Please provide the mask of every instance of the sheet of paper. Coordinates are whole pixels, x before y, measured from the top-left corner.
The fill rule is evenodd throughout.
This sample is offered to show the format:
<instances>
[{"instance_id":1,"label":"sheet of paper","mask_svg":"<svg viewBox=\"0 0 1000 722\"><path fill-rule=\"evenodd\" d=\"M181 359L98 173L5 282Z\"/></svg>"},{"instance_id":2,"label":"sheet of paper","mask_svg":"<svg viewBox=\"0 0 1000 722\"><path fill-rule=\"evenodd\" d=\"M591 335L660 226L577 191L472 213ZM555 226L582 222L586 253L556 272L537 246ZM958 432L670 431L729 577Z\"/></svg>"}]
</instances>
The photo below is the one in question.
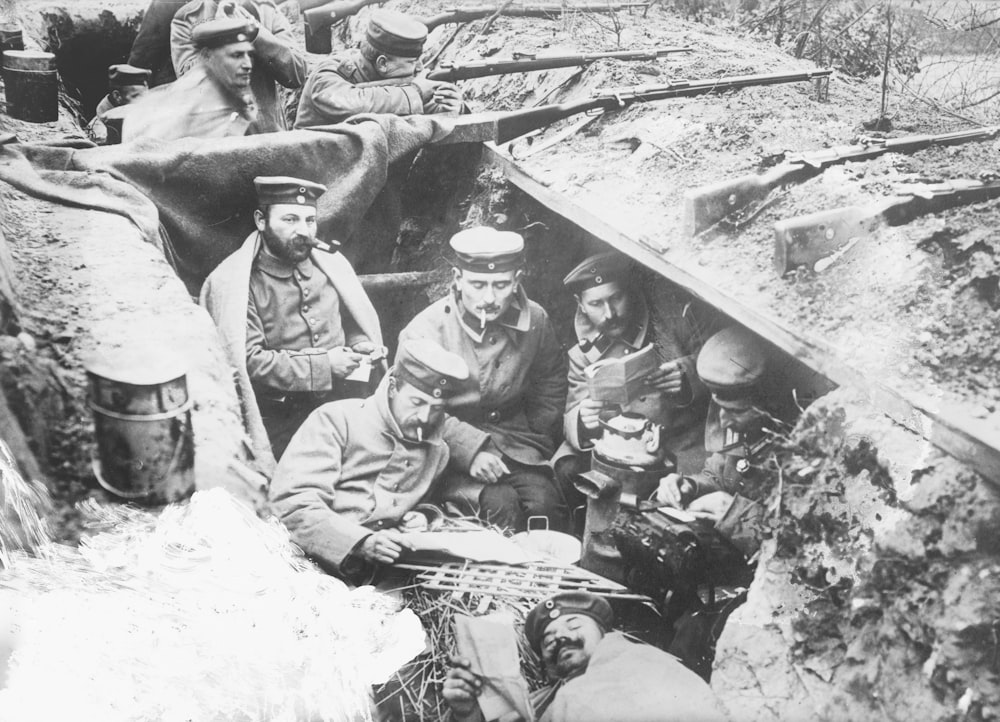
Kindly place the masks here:
<instances>
[{"instance_id":1,"label":"sheet of paper","mask_svg":"<svg viewBox=\"0 0 1000 722\"><path fill-rule=\"evenodd\" d=\"M488 529L468 531L426 531L405 533L405 538L415 551L440 552L454 556L480 562L495 562L507 564L522 564L543 559L540 554L522 548L508 538Z\"/></svg>"},{"instance_id":2,"label":"sheet of paper","mask_svg":"<svg viewBox=\"0 0 1000 722\"><path fill-rule=\"evenodd\" d=\"M497 720L514 713L527 722L533 722L535 718L531 707L527 683L520 671L517 640L513 618L510 614L498 613L480 617L455 615L455 635L458 654L470 660L472 671L483 680L483 689L477 701L486 720Z\"/></svg>"}]
</instances>

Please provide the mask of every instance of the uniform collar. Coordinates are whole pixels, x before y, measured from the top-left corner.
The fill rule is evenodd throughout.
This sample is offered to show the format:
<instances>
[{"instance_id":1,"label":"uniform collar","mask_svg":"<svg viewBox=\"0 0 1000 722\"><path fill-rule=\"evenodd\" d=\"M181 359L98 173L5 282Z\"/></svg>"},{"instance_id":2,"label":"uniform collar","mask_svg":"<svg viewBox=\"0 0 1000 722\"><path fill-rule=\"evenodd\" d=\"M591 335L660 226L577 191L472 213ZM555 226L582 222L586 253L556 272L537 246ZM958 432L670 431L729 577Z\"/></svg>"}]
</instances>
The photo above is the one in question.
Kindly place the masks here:
<instances>
[{"instance_id":1,"label":"uniform collar","mask_svg":"<svg viewBox=\"0 0 1000 722\"><path fill-rule=\"evenodd\" d=\"M513 332L525 333L530 330L530 311L526 294L522 286L515 296L511 305L501 317L493 322L487 322L485 329L479 325L479 319L465 309L457 295L455 301L456 307L460 312L458 316L460 324L467 334L477 342L482 342L487 332L495 328L503 328Z\"/></svg>"},{"instance_id":2,"label":"uniform collar","mask_svg":"<svg viewBox=\"0 0 1000 722\"><path fill-rule=\"evenodd\" d=\"M296 264L291 264L270 254L260 237L260 245L255 262L255 266L265 273L276 278L291 278L296 270L305 278L310 278L313 272L314 266L310 256Z\"/></svg>"},{"instance_id":3,"label":"uniform collar","mask_svg":"<svg viewBox=\"0 0 1000 722\"><path fill-rule=\"evenodd\" d=\"M650 323L648 306L642 293L632 293L633 321L629 326L624 336L618 339L605 340L577 305L574 322L577 337L580 347L589 363L593 363L605 357L614 349L623 347L634 352L648 344Z\"/></svg>"}]
</instances>

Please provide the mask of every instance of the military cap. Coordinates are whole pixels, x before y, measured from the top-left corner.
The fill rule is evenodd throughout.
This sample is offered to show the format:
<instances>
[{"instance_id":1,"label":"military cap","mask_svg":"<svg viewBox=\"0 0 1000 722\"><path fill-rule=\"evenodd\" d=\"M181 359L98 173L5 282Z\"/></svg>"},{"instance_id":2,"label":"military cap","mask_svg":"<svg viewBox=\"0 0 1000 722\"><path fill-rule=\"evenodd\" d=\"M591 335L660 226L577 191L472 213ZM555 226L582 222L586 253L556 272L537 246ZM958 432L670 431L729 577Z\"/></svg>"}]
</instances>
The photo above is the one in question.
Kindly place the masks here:
<instances>
[{"instance_id":1,"label":"military cap","mask_svg":"<svg viewBox=\"0 0 1000 722\"><path fill-rule=\"evenodd\" d=\"M614 622L614 614L609 603L602 597L589 592L578 591L560 593L538 604L531 610L526 618L524 632L531 647L537 654L541 655L541 644L545 630L550 622L566 614L576 614L590 617L599 623L605 631L610 630Z\"/></svg>"},{"instance_id":2,"label":"military cap","mask_svg":"<svg viewBox=\"0 0 1000 722\"><path fill-rule=\"evenodd\" d=\"M204 22L196 26L192 33L192 41L197 48L215 48L239 42L252 42L258 34L258 27L250 22L235 18L220 18Z\"/></svg>"},{"instance_id":3,"label":"military cap","mask_svg":"<svg viewBox=\"0 0 1000 722\"><path fill-rule=\"evenodd\" d=\"M623 280L627 275L631 261L625 256L616 252L606 252L590 256L569 272L563 280L564 285L577 293L587 289L596 287L610 282Z\"/></svg>"},{"instance_id":4,"label":"military cap","mask_svg":"<svg viewBox=\"0 0 1000 722\"><path fill-rule=\"evenodd\" d=\"M306 180L291 177L279 176L270 177L258 176L254 180L259 205L263 207L280 204L303 205L316 206L317 200L326 190L326 186Z\"/></svg>"},{"instance_id":5,"label":"military cap","mask_svg":"<svg viewBox=\"0 0 1000 722\"><path fill-rule=\"evenodd\" d=\"M369 44L381 53L397 57L418 58L422 52L428 31L425 25L413 17L397 11L385 9L377 9L371 14L366 33L366 38Z\"/></svg>"},{"instance_id":6,"label":"military cap","mask_svg":"<svg viewBox=\"0 0 1000 722\"><path fill-rule=\"evenodd\" d=\"M518 269L522 266L524 244L523 239L519 234L508 231L499 231L489 227L481 226L467 229L457 233L450 239L450 245L456 256L455 264L458 268L475 272L492 273L504 272Z\"/></svg>"},{"instance_id":7,"label":"military cap","mask_svg":"<svg viewBox=\"0 0 1000 722\"><path fill-rule=\"evenodd\" d=\"M109 84L113 87L118 87L138 85L147 85L151 74L150 70L133 66L128 64L115 64L108 67L108 74Z\"/></svg>"},{"instance_id":8,"label":"military cap","mask_svg":"<svg viewBox=\"0 0 1000 722\"><path fill-rule=\"evenodd\" d=\"M393 370L393 375L423 392L437 398L446 400L460 392L471 374L465 361L459 356L442 348L439 344L428 339L413 339L402 344L398 349Z\"/></svg>"},{"instance_id":9,"label":"military cap","mask_svg":"<svg viewBox=\"0 0 1000 722\"><path fill-rule=\"evenodd\" d=\"M766 365L766 353L761 341L743 327L732 326L719 331L705 342L697 358L696 369L698 376L712 393L715 400L723 405L728 401L736 401L748 398L755 393L757 384L764 374Z\"/></svg>"}]
</instances>

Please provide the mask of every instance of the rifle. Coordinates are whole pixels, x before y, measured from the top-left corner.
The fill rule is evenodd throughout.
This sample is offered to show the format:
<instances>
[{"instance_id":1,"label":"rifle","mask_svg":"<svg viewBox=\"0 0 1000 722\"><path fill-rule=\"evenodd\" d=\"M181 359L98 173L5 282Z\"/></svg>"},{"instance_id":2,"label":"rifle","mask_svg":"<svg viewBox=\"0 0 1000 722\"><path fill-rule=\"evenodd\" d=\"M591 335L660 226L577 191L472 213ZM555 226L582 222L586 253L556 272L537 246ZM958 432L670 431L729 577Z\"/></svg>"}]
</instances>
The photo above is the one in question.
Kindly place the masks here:
<instances>
[{"instance_id":1,"label":"rifle","mask_svg":"<svg viewBox=\"0 0 1000 722\"><path fill-rule=\"evenodd\" d=\"M646 102L715 93L747 87L799 82L828 77L833 71L827 69L794 73L776 73L701 80L683 80L661 85L639 86L597 91L589 100L542 106L500 114L495 119L495 143L505 143L530 131L546 126L573 115L586 112L620 110L638 102Z\"/></svg>"},{"instance_id":2,"label":"rifle","mask_svg":"<svg viewBox=\"0 0 1000 722\"><path fill-rule=\"evenodd\" d=\"M818 261L834 253L852 239L868 236L880 227L904 225L919 216L1000 197L1000 181L982 181L960 179L936 184L923 185L895 196L862 206L852 206L818 212L780 221L774 225L775 243L775 268L781 275L795 267L805 265L810 267Z\"/></svg>"},{"instance_id":3,"label":"rifle","mask_svg":"<svg viewBox=\"0 0 1000 722\"><path fill-rule=\"evenodd\" d=\"M644 9L648 7L648 3L625 2L613 4L560 5L556 4L532 6L477 6L465 8L454 8L434 16L418 18L430 31L441 25L451 23L463 23L489 17L497 13L507 16L522 17L539 17L549 19L556 19L568 12L606 13L626 9Z\"/></svg>"},{"instance_id":4,"label":"rifle","mask_svg":"<svg viewBox=\"0 0 1000 722\"><path fill-rule=\"evenodd\" d=\"M332 45L329 29L334 23L356 14L364 7L377 3L384 2L384 0L332 0L318 5L312 0L299 0L300 7L303 12L305 27L305 47L308 52L326 54L332 52Z\"/></svg>"},{"instance_id":5,"label":"rifle","mask_svg":"<svg viewBox=\"0 0 1000 722\"><path fill-rule=\"evenodd\" d=\"M826 168L849 161L857 162L870 160L886 153L910 153L934 146L952 145L995 138L1000 132L1000 125L937 135L916 135L890 139L870 139L856 145L849 145L789 155L783 163L760 175L749 175L708 185L689 191L685 194L685 231L693 235L755 202L763 200L775 188L804 181L822 173Z\"/></svg>"},{"instance_id":6,"label":"rifle","mask_svg":"<svg viewBox=\"0 0 1000 722\"><path fill-rule=\"evenodd\" d=\"M515 53L514 59L475 62L464 65L449 64L428 74L428 80L455 82L467 79L565 67L582 66L588 65L598 59L612 59L624 61L643 61L654 60L673 53L692 52L691 47L669 47L645 51L626 51L604 52L570 55L541 55Z\"/></svg>"}]
</instances>

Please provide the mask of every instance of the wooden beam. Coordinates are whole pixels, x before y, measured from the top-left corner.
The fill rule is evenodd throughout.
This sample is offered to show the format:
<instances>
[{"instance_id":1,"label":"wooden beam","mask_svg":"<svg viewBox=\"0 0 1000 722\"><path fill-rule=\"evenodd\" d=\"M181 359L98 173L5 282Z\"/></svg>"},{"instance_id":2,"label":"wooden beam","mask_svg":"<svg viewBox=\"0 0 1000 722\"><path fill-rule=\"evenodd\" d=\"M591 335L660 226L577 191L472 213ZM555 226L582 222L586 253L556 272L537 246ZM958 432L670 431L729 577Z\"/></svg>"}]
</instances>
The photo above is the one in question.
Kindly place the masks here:
<instances>
[{"instance_id":1,"label":"wooden beam","mask_svg":"<svg viewBox=\"0 0 1000 722\"><path fill-rule=\"evenodd\" d=\"M791 329L782 322L744 304L721 289L696 277L662 258L663 248L656 247L653 240L632 238L606 220L562 194L556 192L528 173L493 144L485 143L486 158L503 172L508 181L551 210L713 306L836 384L855 388L866 394L873 404L895 421L976 470L990 480L1000 483L1000 431L973 422L968 409L938 403L934 400L888 386L839 358L835 350L826 343L803 332Z\"/></svg>"},{"instance_id":2,"label":"wooden beam","mask_svg":"<svg viewBox=\"0 0 1000 722\"><path fill-rule=\"evenodd\" d=\"M444 280L445 276L439 271L429 271L425 272L407 272L359 275L359 279L366 292L375 293L425 286Z\"/></svg>"}]
</instances>

